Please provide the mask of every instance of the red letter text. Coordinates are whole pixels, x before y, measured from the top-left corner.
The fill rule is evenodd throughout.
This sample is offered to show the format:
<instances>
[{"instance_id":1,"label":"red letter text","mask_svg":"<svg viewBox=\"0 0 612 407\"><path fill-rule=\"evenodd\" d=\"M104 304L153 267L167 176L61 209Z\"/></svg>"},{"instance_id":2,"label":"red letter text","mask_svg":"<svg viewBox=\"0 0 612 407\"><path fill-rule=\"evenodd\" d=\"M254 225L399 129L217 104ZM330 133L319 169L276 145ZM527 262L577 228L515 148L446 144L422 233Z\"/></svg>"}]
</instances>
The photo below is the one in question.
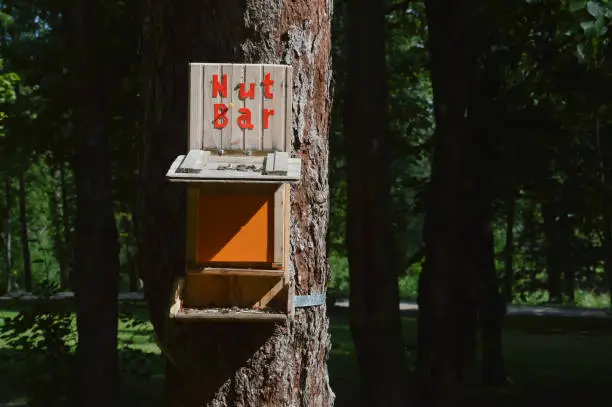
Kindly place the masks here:
<instances>
[{"instance_id":1,"label":"red letter text","mask_svg":"<svg viewBox=\"0 0 612 407\"><path fill-rule=\"evenodd\" d=\"M228 118L226 117L228 110L227 106L221 103L219 104L214 104L214 127L217 129L221 129L225 128L228 123Z\"/></svg>"},{"instance_id":2,"label":"red letter text","mask_svg":"<svg viewBox=\"0 0 612 407\"><path fill-rule=\"evenodd\" d=\"M245 99L247 98L254 99L255 95L255 85L254 83L250 83L248 92L245 91L245 84L241 82L240 86L239 95L240 99Z\"/></svg>"},{"instance_id":3,"label":"red letter text","mask_svg":"<svg viewBox=\"0 0 612 407\"><path fill-rule=\"evenodd\" d=\"M223 74L222 77L222 83L219 82L219 79L217 74L213 74L212 87L212 98L217 97L219 93L223 96L221 97L227 97L227 88L228 90L227 81L227 74Z\"/></svg>"},{"instance_id":4,"label":"red letter text","mask_svg":"<svg viewBox=\"0 0 612 407\"><path fill-rule=\"evenodd\" d=\"M270 88L274 83L270 76L270 73L267 73L263 81L264 89L264 94L266 98L270 99L274 98Z\"/></svg>"},{"instance_id":5,"label":"red letter text","mask_svg":"<svg viewBox=\"0 0 612 407\"><path fill-rule=\"evenodd\" d=\"M269 125L269 117L273 115L274 115L275 112L274 109L264 109L263 112L263 127L264 129L268 129Z\"/></svg>"},{"instance_id":6,"label":"red letter text","mask_svg":"<svg viewBox=\"0 0 612 407\"><path fill-rule=\"evenodd\" d=\"M251 121L251 113L250 109L246 108L240 108L239 111L241 114L238 119L238 125L241 129L245 130L246 129L251 129L255 128Z\"/></svg>"}]
</instances>

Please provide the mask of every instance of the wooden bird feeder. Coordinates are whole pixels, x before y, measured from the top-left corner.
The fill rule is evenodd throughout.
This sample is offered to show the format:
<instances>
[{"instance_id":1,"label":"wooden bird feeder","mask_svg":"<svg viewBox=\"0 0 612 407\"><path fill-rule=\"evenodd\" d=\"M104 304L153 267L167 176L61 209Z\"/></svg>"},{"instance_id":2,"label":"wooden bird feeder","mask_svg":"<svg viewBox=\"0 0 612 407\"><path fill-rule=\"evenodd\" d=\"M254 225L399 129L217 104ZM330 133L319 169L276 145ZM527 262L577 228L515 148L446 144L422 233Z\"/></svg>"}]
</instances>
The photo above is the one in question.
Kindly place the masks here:
<instances>
[{"instance_id":1,"label":"wooden bird feeder","mask_svg":"<svg viewBox=\"0 0 612 407\"><path fill-rule=\"evenodd\" d=\"M300 181L301 159L289 157L291 133L292 70L290 66L276 65L191 63L190 67L189 132L189 152L176 158L167 173L169 181L186 183L187 191L187 244L185 277L175 280L174 296L170 311L170 318L184 320L228 320L277 321L286 319L293 311L293 294L289 271L290 196L289 184Z\"/></svg>"}]
</instances>

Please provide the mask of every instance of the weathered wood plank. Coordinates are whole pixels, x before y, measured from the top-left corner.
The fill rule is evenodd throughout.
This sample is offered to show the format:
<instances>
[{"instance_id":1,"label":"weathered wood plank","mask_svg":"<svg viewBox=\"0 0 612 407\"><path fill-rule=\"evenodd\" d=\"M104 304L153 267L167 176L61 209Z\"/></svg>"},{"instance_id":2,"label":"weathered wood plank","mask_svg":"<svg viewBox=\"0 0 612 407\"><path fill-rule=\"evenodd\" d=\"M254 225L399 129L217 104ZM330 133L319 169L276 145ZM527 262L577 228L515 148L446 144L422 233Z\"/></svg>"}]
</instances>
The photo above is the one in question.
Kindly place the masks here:
<instances>
[{"instance_id":1,"label":"weathered wood plank","mask_svg":"<svg viewBox=\"0 0 612 407\"><path fill-rule=\"evenodd\" d=\"M281 278L267 293L265 293L255 305L254 308L258 309L262 309L268 306L271 300L279 294L284 287L284 279Z\"/></svg>"},{"instance_id":2,"label":"weathered wood plank","mask_svg":"<svg viewBox=\"0 0 612 407\"><path fill-rule=\"evenodd\" d=\"M204 107L203 108L204 97L203 93L204 89L204 74L203 66L200 64L190 64L190 86L189 113L189 149L201 149L203 141Z\"/></svg>"},{"instance_id":3,"label":"weathered wood plank","mask_svg":"<svg viewBox=\"0 0 612 407\"><path fill-rule=\"evenodd\" d=\"M205 267L201 268L193 267L188 269L188 274L202 274L211 275L244 276L271 277L278 276L282 276L285 272L281 270L265 269L249 269L227 268L213 268Z\"/></svg>"},{"instance_id":4,"label":"weathered wood plank","mask_svg":"<svg viewBox=\"0 0 612 407\"><path fill-rule=\"evenodd\" d=\"M215 115L214 104L221 103L222 99L221 95L215 95L218 97L213 97L213 76L216 75L219 81L223 78L219 77L220 70L218 64L204 64L204 100L203 104L204 108L203 123L203 142L202 149L217 150L220 146L221 134L221 130L214 127L214 119Z\"/></svg>"},{"instance_id":5,"label":"weathered wood plank","mask_svg":"<svg viewBox=\"0 0 612 407\"><path fill-rule=\"evenodd\" d=\"M289 157L287 152L275 152L274 155L274 172L277 173L287 173L289 169Z\"/></svg>"},{"instance_id":6,"label":"weathered wood plank","mask_svg":"<svg viewBox=\"0 0 612 407\"><path fill-rule=\"evenodd\" d=\"M284 250L285 242L285 185L281 185L276 191L274 197L274 207L273 211L274 221L273 235L274 243L274 262L284 265L285 252Z\"/></svg>"},{"instance_id":7,"label":"weathered wood plank","mask_svg":"<svg viewBox=\"0 0 612 407\"><path fill-rule=\"evenodd\" d=\"M285 135L286 127L285 123L286 93L286 74L287 68L283 66L264 65L263 70L263 81L264 85L262 89L263 105L262 118L263 140L263 149L285 151Z\"/></svg>"},{"instance_id":8,"label":"weathered wood plank","mask_svg":"<svg viewBox=\"0 0 612 407\"><path fill-rule=\"evenodd\" d=\"M251 157L245 156L242 162L238 157L234 157L233 162L225 162L221 161L222 157L209 156L205 167L200 172L193 172L183 173L173 164L166 175L171 181L188 181L189 179L205 181L234 180L237 182L245 182L258 181L267 182L271 181L292 182L296 182L300 180L301 172L301 160L297 158L288 158L287 163L287 172L278 172L266 173L264 166L264 157Z\"/></svg>"},{"instance_id":9,"label":"weathered wood plank","mask_svg":"<svg viewBox=\"0 0 612 407\"><path fill-rule=\"evenodd\" d=\"M223 83L227 85L227 96L221 97L221 102L225 105L228 110L227 117L228 123L220 132L219 148L223 149L225 144L229 144L231 142L233 130L233 125L231 121L231 113L233 109L232 103L233 103L233 92L232 88L233 82L233 64L222 64L220 67L220 78L222 79Z\"/></svg>"},{"instance_id":10,"label":"weathered wood plank","mask_svg":"<svg viewBox=\"0 0 612 407\"><path fill-rule=\"evenodd\" d=\"M185 309L175 315L173 319L188 321L228 321L261 322L283 322L287 320L287 315L283 313L274 313L255 310L236 311L214 308L216 309L197 309L191 310Z\"/></svg>"},{"instance_id":11,"label":"weathered wood plank","mask_svg":"<svg viewBox=\"0 0 612 407\"><path fill-rule=\"evenodd\" d=\"M240 85L245 81L245 67L241 64L233 64L232 85L231 89L232 93L232 105L230 109L231 131L231 137L228 143L224 143L223 150L244 150L244 131L238 125L238 119L240 115L239 110L245 106L244 100L240 98Z\"/></svg>"},{"instance_id":12,"label":"weathered wood plank","mask_svg":"<svg viewBox=\"0 0 612 407\"><path fill-rule=\"evenodd\" d=\"M201 171L206 166L207 160L210 155L210 151L198 150L194 149L189 151L187 155L176 171L182 173L192 173Z\"/></svg>"},{"instance_id":13,"label":"weathered wood plank","mask_svg":"<svg viewBox=\"0 0 612 407\"><path fill-rule=\"evenodd\" d=\"M253 127L245 130L245 150L249 151L254 150L261 150L262 126L261 124L262 116L261 108L262 98L261 84L262 80L262 67L259 65L249 65L245 65L245 86L250 88L250 84L253 84L253 96L245 98L245 108L249 110L251 115L251 122Z\"/></svg>"}]
</instances>

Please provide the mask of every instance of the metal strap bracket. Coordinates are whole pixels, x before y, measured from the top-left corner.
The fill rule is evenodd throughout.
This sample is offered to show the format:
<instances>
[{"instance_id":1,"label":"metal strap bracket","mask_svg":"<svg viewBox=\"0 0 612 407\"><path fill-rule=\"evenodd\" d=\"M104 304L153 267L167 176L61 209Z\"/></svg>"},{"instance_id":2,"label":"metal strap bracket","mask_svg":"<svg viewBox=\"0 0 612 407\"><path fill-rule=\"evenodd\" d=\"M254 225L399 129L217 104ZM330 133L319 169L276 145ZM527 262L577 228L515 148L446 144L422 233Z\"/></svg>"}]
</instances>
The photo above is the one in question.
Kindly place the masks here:
<instances>
[{"instance_id":1,"label":"metal strap bracket","mask_svg":"<svg viewBox=\"0 0 612 407\"><path fill-rule=\"evenodd\" d=\"M325 305L326 301L326 293L318 293L320 294L300 295L295 296L294 301L294 308L300 308Z\"/></svg>"}]
</instances>

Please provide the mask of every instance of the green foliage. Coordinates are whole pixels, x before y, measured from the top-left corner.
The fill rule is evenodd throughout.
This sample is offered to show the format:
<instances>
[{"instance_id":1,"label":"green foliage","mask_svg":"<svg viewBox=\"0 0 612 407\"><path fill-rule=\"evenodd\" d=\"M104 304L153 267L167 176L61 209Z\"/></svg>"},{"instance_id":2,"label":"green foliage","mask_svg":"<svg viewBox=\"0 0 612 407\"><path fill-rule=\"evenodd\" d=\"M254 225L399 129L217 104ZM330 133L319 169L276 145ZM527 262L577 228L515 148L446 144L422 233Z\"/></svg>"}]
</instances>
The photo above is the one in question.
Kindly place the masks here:
<instances>
[{"instance_id":1,"label":"green foliage","mask_svg":"<svg viewBox=\"0 0 612 407\"><path fill-rule=\"evenodd\" d=\"M74 361L72 355L76 341L76 337L72 323L72 316L65 303L50 298L56 290L56 286L52 283L45 282L37 293L42 298L25 306L15 317L5 319L3 332L0 336L5 342L8 348L21 354L24 359L20 370L11 373L20 376L24 382L25 388L28 395L28 405L35 407L63 405L72 390L73 366Z\"/></svg>"}]
</instances>

